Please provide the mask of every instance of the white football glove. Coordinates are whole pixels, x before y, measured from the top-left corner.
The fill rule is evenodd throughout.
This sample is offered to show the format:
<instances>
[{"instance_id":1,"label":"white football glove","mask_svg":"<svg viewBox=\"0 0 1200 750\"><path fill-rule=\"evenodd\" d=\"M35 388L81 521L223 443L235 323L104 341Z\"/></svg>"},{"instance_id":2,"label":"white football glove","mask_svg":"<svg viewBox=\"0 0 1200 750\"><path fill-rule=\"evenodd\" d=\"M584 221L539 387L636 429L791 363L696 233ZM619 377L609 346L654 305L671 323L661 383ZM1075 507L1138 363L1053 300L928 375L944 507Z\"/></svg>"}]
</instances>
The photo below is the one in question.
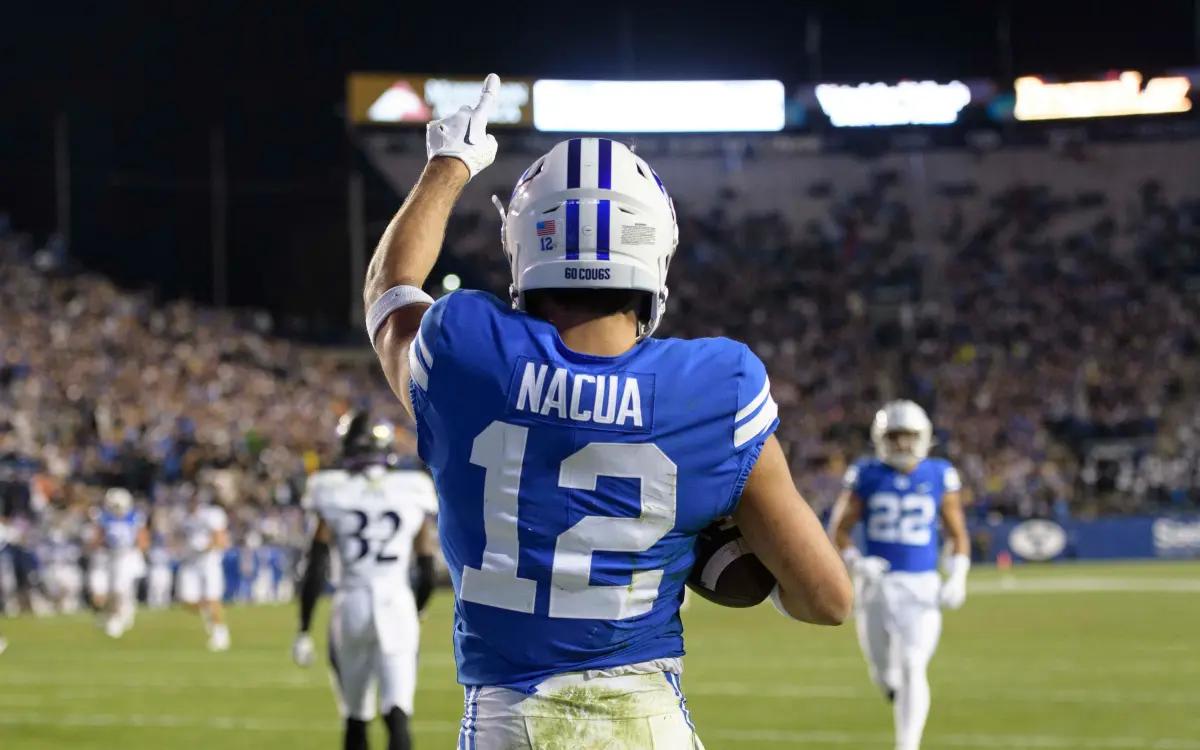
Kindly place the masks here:
<instances>
[{"instance_id":1,"label":"white football glove","mask_svg":"<svg viewBox=\"0 0 1200 750\"><path fill-rule=\"evenodd\" d=\"M427 151L429 160L438 156L455 157L466 165L472 178L482 170L492 164L496 156L498 146L495 137L486 132L488 121L495 109L495 100L501 85L499 77L493 73L485 78L479 102L475 107L463 106L457 112L443 119L430 122L427 126Z\"/></svg>"},{"instance_id":2,"label":"white football glove","mask_svg":"<svg viewBox=\"0 0 1200 750\"><path fill-rule=\"evenodd\" d=\"M843 550L842 556L848 570L855 581L865 584L873 583L890 570L890 564L886 559L876 556L863 556L857 547L850 546Z\"/></svg>"},{"instance_id":3,"label":"white football glove","mask_svg":"<svg viewBox=\"0 0 1200 750\"><path fill-rule=\"evenodd\" d=\"M298 666L307 668L312 664L314 655L314 645L311 636L307 633L297 633L297 635L292 647L292 656L293 660Z\"/></svg>"},{"instance_id":4,"label":"white football glove","mask_svg":"<svg viewBox=\"0 0 1200 750\"><path fill-rule=\"evenodd\" d=\"M970 558L966 555L959 554L951 557L946 564L946 577L943 582L939 594L939 602L942 607L950 609L958 609L965 604L967 577L970 567Z\"/></svg>"}]
</instances>

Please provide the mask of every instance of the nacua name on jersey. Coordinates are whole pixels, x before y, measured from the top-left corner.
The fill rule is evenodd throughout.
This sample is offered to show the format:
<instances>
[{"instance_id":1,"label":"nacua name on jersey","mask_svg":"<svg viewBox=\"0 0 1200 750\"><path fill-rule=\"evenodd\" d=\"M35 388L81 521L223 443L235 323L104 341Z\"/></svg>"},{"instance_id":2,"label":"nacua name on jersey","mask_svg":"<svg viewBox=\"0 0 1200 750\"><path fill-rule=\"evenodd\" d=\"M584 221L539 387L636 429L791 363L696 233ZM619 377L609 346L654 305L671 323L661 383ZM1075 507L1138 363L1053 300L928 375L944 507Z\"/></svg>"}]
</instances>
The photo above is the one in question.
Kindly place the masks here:
<instances>
[{"instance_id":1,"label":"nacua name on jersey","mask_svg":"<svg viewBox=\"0 0 1200 750\"><path fill-rule=\"evenodd\" d=\"M456 593L455 644L460 683L530 690L549 675L683 656L682 627L678 613L698 531L732 511L764 442L779 424L764 366L746 346L726 339L681 340L645 338L619 357L592 356L567 349L551 323L510 309L488 293L461 291L446 295L427 311L409 354L412 399L417 419L419 454L431 469L440 500L440 539Z\"/></svg>"},{"instance_id":2,"label":"nacua name on jersey","mask_svg":"<svg viewBox=\"0 0 1200 750\"><path fill-rule=\"evenodd\" d=\"M847 470L843 485L862 500L866 542L864 554L884 558L890 563L890 571L924 572L937 570L940 548L939 517L944 494L961 490L961 482L957 471L947 460L938 458L926 458L910 473L903 472L875 458L860 459Z\"/></svg>"}]
</instances>

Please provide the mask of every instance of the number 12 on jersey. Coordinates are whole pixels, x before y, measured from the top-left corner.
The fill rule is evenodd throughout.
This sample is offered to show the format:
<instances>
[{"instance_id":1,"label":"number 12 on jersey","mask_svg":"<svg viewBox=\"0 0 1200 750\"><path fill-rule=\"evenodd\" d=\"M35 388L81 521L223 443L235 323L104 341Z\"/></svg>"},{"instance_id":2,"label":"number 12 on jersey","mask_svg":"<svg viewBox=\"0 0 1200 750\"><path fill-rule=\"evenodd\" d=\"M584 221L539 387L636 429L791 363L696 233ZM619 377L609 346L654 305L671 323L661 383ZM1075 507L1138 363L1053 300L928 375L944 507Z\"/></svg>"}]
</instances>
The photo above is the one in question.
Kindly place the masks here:
<instances>
[{"instance_id":1,"label":"number 12 on jersey","mask_svg":"<svg viewBox=\"0 0 1200 750\"><path fill-rule=\"evenodd\" d=\"M664 570L632 570L630 585L590 585L593 552L602 551L635 553L649 551L675 524L677 467L655 444L597 443L588 444L561 462L558 483L560 487L594 492L599 476L640 479L641 516L634 518L587 516L557 537L552 566L549 617L618 620L646 614L654 605ZM519 547L519 492L528 431L526 427L495 420L474 439L470 462L485 469L483 497L484 527L486 540L480 568L464 567L460 590L461 600L530 614L534 613L538 582L518 576Z\"/></svg>"}]
</instances>

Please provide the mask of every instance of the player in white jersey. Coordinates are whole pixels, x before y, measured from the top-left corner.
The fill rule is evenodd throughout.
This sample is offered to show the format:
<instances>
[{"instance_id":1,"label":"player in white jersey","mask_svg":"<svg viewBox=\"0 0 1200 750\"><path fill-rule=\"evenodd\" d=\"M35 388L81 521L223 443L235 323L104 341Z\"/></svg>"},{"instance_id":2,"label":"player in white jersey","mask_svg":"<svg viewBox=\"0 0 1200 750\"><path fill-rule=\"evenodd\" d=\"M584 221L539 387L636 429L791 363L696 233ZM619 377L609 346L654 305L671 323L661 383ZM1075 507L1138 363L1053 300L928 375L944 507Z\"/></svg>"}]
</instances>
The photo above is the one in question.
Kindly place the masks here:
<instances>
[{"instance_id":1,"label":"player in white jersey","mask_svg":"<svg viewBox=\"0 0 1200 750\"><path fill-rule=\"evenodd\" d=\"M408 717L412 715L419 636L418 614L428 600L433 588L433 549L437 532L432 520L438 505L432 479L420 470L393 470L386 464L394 437L391 425L384 422L372 423L364 412L344 415L338 430L344 444L340 468L315 472L309 479L304 503L318 518L301 592L300 628L293 647L293 657L300 666L310 665L314 648L309 633L312 613L325 581L325 568L330 546L336 547L339 572L329 634L329 654L334 673L335 693L344 722L343 747L347 750L366 750L367 726L379 707L389 733L389 750L409 750ZM415 557L416 573L415 590L409 574Z\"/></svg>"},{"instance_id":2,"label":"player in white jersey","mask_svg":"<svg viewBox=\"0 0 1200 750\"><path fill-rule=\"evenodd\" d=\"M144 514L133 508L133 496L125 488L113 487L106 492L103 507L97 516L89 574L89 586L94 605L104 615L103 626L109 637L118 638L133 626L136 605L136 582L144 573L145 568L143 555L148 539Z\"/></svg>"},{"instance_id":3,"label":"player in white jersey","mask_svg":"<svg viewBox=\"0 0 1200 750\"><path fill-rule=\"evenodd\" d=\"M173 573L171 569L171 553L159 539L156 543L153 539L146 558L148 563L146 605L154 610L168 607L171 602L171 592L173 581Z\"/></svg>"},{"instance_id":4,"label":"player in white jersey","mask_svg":"<svg viewBox=\"0 0 1200 750\"><path fill-rule=\"evenodd\" d=\"M73 613L78 609L83 586L80 545L60 526L53 526L39 548L38 554L42 567L42 581L48 597L56 610L61 613Z\"/></svg>"},{"instance_id":5,"label":"player in white jersey","mask_svg":"<svg viewBox=\"0 0 1200 750\"><path fill-rule=\"evenodd\" d=\"M856 630L871 678L893 704L896 750L918 750L931 702L926 670L938 643L942 621L940 607L958 608L965 602L969 556L969 540L960 497L961 484L957 471L947 460L928 457L932 435L932 424L923 409L912 401L892 401L876 414L871 432L877 456L856 462L847 472L844 489L830 519L835 541L856 583ZM937 574L942 532L953 546L945 581ZM852 532L861 519L865 528L865 545L862 551L853 543Z\"/></svg>"},{"instance_id":6,"label":"player in white jersey","mask_svg":"<svg viewBox=\"0 0 1200 750\"><path fill-rule=\"evenodd\" d=\"M199 612L209 637L207 645L210 651L224 651L230 647L230 637L222 606L225 584L222 562L223 552L229 546L227 513L218 505L204 502L199 490L189 498L187 511L180 528L183 539L183 551L176 579L178 597L186 606Z\"/></svg>"}]
</instances>

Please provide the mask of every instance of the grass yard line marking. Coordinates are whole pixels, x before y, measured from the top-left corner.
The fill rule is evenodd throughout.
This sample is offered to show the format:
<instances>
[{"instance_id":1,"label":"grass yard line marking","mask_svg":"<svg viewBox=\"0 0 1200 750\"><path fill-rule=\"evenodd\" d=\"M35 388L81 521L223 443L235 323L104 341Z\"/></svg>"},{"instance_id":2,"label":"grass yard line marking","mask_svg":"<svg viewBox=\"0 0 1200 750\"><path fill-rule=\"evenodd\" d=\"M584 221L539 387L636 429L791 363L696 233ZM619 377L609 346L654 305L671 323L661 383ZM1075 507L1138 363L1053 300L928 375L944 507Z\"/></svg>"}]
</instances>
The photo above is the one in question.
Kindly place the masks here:
<instances>
[{"instance_id":1,"label":"grass yard line marking","mask_svg":"<svg viewBox=\"0 0 1200 750\"><path fill-rule=\"evenodd\" d=\"M30 696L22 693L17 695L0 695L0 708L9 707L38 707L47 705L48 701L40 696Z\"/></svg>"},{"instance_id":2,"label":"grass yard line marking","mask_svg":"<svg viewBox=\"0 0 1200 750\"><path fill-rule=\"evenodd\" d=\"M1063 748L1074 750L1200 750L1200 741L1182 738L1111 737L1102 738L1054 735L947 734L926 736L922 746L932 748L998 748L1010 750L1014 748L1056 750ZM872 744L882 746L892 742L892 735L880 733L860 733L829 731L742 730L727 729L721 730L701 731L702 738L713 738L795 745L807 743L818 743L861 746Z\"/></svg>"},{"instance_id":3,"label":"grass yard line marking","mask_svg":"<svg viewBox=\"0 0 1200 750\"><path fill-rule=\"evenodd\" d=\"M221 716L200 717L165 714L49 714L12 716L0 713L0 725L19 726L26 725L68 727L120 727L178 729L205 729L235 731L274 732L341 732L340 721L335 718L320 722L285 719L274 720ZM409 724L414 730L420 732L453 732L459 728L458 722L438 721L416 721Z\"/></svg>"},{"instance_id":4,"label":"grass yard line marking","mask_svg":"<svg viewBox=\"0 0 1200 750\"><path fill-rule=\"evenodd\" d=\"M227 731L334 733L340 730L337 720L319 722L253 719L224 716L195 717L166 714L54 714L10 716L0 713L0 725L71 727L120 727L174 729L207 729ZM1200 741L1181 738L1118 737L1098 738L1051 735L952 734L929 736L924 745L936 748L1021 748L1055 750L1062 748L1085 750L1200 750ZM859 733L826 731L746 730L726 729L701 732L705 737L783 744L823 742L827 744L858 745L889 742L891 736L883 733ZM459 725L455 722L433 721L415 721L412 726L416 732L453 732Z\"/></svg>"},{"instance_id":5,"label":"grass yard line marking","mask_svg":"<svg viewBox=\"0 0 1200 750\"><path fill-rule=\"evenodd\" d=\"M170 664L198 665L205 666L213 665L220 657L206 652L193 654L176 652L131 653L117 652L94 652L87 655L87 661L112 661L121 663ZM292 662L287 652L271 653L255 653L242 650L235 654L239 662L249 661L260 662L269 665L292 666ZM453 655L445 652L420 654L419 660L420 666L451 666L455 663ZM35 657L37 662L58 662L72 664L77 670L80 659L79 655L39 653Z\"/></svg>"},{"instance_id":6,"label":"grass yard line marking","mask_svg":"<svg viewBox=\"0 0 1200 750\"><path fill-rule=\"evenodd\" d=\"M979 581L969 585L969 594L1077 593L1109 592L1184 593L1200 593L1200 580L1157 578L1110 578L1073 576L1053 579L1023 579L1017 578Z\"/></svg>"},{"instance_id":7,"label":"grass yard line marking","mask_svg":"<svg viewBox=\"0 0 1200 750\"><path fill-rule=\"evenodd\" d=\"M963 689L961 683L955 687L951 700L1017 703L1033 703L1141 705L1167 705L1200 706L1200 698L1177 692L1140 692L1136 694L1122 694L1113 690L1028 688L998 690L990 686L979 690ZM760 699L873 700L876 696L870 688L839 685L766 685L759 683L726 681L722 682L693 682L685 691L690 697L709 697L753 696ZM102 681L90 676L88 682L61 682L72 687L92 687L98 689L89 695L105 695L100 688L147 689L157 692L180 693L198 689L230 688L226 680L152 680L132 678L106 679ZM287 688L308 689L319 686L319 680L290 681L251 679L238 681L237 688L270 689ZM0 688L0 705L6 705L5 686L10 684L24 696L29 685L60 685L60 680L39 679L43 676L8 675ZM461 693L462 687L451 683L436 682L419 686L419 693ZM82 693L66 691L67 695Z\"/></svg>"},{"instance_id":8,"label":"grass yard line marking","mask_svg":"<svg viewBox=\"0 0 1200 750\"><path fill-rule=\"evenodd\" d=\"M47 674L43 673L20 674L6 673L0 689L8 685L60 685L76 687L149 688L157 690L176 688L185 689L197 688L226 690L232 688L265 689L308 689L326 684L323 673L312 672L310 677L264 679L260 677L252 679L238 679L235 685L227 678L218 678L197 680L166 677L116 677L83 673L68 675L79 679L64 679L68 674L62 673Z\"/></svg>"},{"instance_id":9,"label":"grass yard line marking","mask_svg":"<svg viewBox=\"0 0 1200 750\"><path fill-rule=\"evenodd\" d=\"M1175 692L1155 692L1124 695L1113 691L1081 689L1036 689L998 690L991 688L980 690L964 690L957 686L948 700L985 701L1025 702L1042 703L1046 702L1091 704L1098 703L1159 705L1163 704L1200 706L1200 698ZM725 682L721 683L699 683L688 686L685 691L690 696L751 696L771 699L818 698L857 700L875 699L877 693L867 688L859 689L841 686L812 686L765 685L754 683Z\"/></svg>"}]
</instances>

